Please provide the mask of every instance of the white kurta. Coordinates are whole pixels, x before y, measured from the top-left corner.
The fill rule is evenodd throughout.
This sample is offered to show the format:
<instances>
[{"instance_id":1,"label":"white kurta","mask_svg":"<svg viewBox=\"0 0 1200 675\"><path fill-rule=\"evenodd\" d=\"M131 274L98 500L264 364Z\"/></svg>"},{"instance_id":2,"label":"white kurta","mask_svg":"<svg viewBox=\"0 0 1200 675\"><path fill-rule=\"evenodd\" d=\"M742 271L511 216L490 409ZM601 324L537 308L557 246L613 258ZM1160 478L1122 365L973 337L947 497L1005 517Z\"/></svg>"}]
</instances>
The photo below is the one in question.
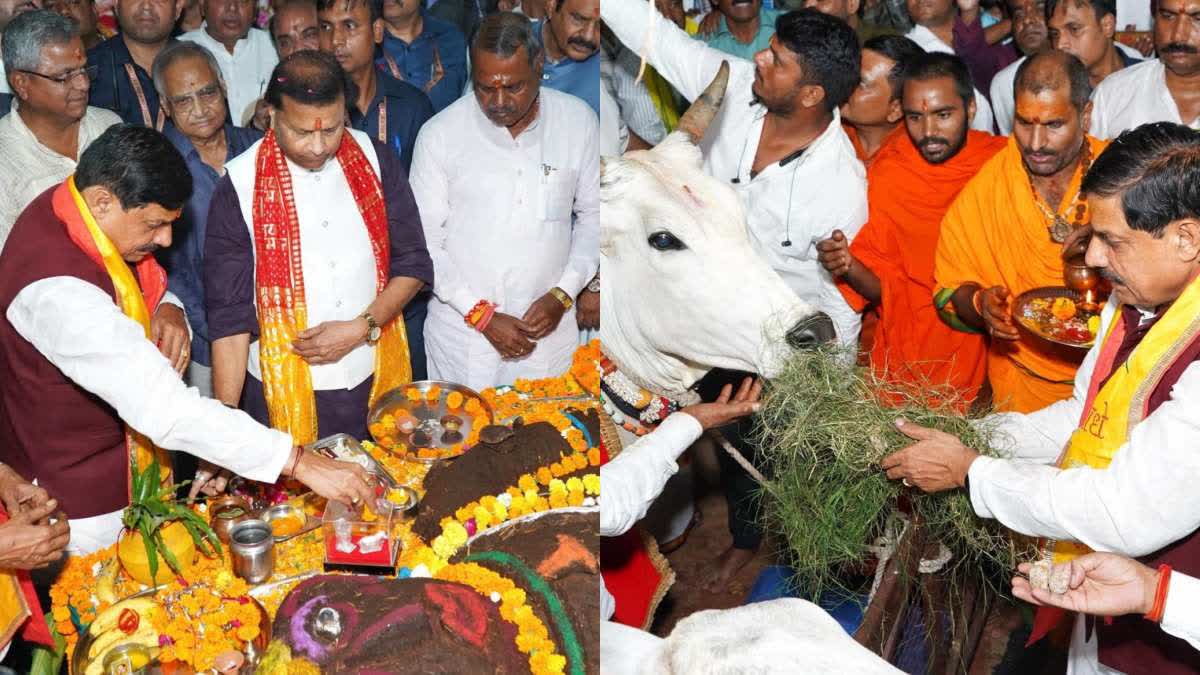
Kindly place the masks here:
<instances>
[{"instance_id":1,"label":"white kurta","mask_svg":"<svg viewBox=\"0 0 1200 675\"><path fill-rule=\"evenodd\" d=\"M278 478L293 448L291 436L258 424L244 412L232 410L186 386L160 351L146 338L142 326L123 314L110 296L96 286L75 277L53 277L37 281L19 292L5 314L15 330L77 385L112 406L121 419L163 449L187 452L253 480L273 482ZM115 543L121 528L120 512L70 521L71 539L67 551L73 555L85 555ZM164 302L179 303L168 295Z\"/></svg>"},{"instance_id":2,"label":"white kurta","mask_svg":"<svg viewBox=\"0 0 1200 675\"><path fill-rule=\"evenodd\" d=\"M940 53L955 54L953 47L947 44L925 26L915 25L905 36L912 40L928 53ZM971 123L970 128L994 134L994 117L992 107L987 98L976 88L974 94L976 105L976 113Z\"/></svg>"},{"instance_id":3,"label":"white kurta","mask_svg":"<svg viewBox=\"0 0 1200 675\"><path fill-rule=\"evenodd\" d=\"M701 143L706 173L731 182L746 212L748 231L752 245L798 296L831 317L843 346L857 343L861 317L849 307L817 260L816 243L840 228L851 239L866 221L867 211L865 170L841 126L837 110L826 130L797 158L785 164L774 163L752 178L750 174L766 114L765 108L753 101L754 64L709 47L691 37L640 0L605 0L601 6L602 18L625 45L647 46L645 57L687 100L694 100L709 85L724 60L730 63L731 72L723 104Z\"/></svg>"},{"instance_id":4,"label":"white kurta","mask_svg":"<svg viewBox=\"0 0 1200 675\"><path fill-rule=\"evenodd\" d=\"M369 236L340 163L332 156L321 169L310 171L287 161L300 231L301 262L309 328L325 322L353 320L366 310L378 295L376 264ZM313 390L350 390L363 382L374 373L375 347L363 342L335 363L310 366ZM249 231L250 241L254 242L253 205L257 155L261 140L226 164L227 173L237 194L241 213ZM360 131L348 129L378 176L380 170L377 156L370 137ZM255 340L249 350L248 373L262 381L259 345Z\"/></svg>"},{"instance_id":5,"label":"white kurta","mask_svg":"<svg viewBox=\"0 0 1200 675\"><path fill-rule=\"evenodd\" d=\"M1093 105L1090 134L1102 139L1114 139L1122 132L1146 123L1163 121L1181 124L1200 130L1200 117L1190 120L1182 120L1178 107L1166 85L1164 65L1157 59L1152 59L1126 68L1109 76L1094 91L1092 97Z\"/></svg>"},{"instance_id":6,"label":"white kurta","mask_svg":"<svg viewBox=\"0 0 1200 675\"><path fill-rule=\"evenodd\" d=\"M506 128L498 127L485 116L474 96L464 96L427 121L417 137L411 174L412 186L435 271L434 300L430 304L425 334L430 376L479 389L513 382L517 378L557 377L569 368L579 335L573 308L565 313L556 330L541 340L527 357L504 361L488 340L464 322L463 317L481 298L496 303L499 312L521 318L533 303L556 286L575 298L597 272L599 257L599 140L597 115L581 99L544 87L540 90L540 110L535 121L515 139Z\"/></svg>"},{"instance_id":7,"label":"white kurta","mask_svg":"<svg viewBox=\"0 0 1200 675\"><path fill-rule=\"evenodd\" d=\"M1172 572L1169 590L1160 627L1166 632L1189 642L1193 648L1200 650L1200 579L1176 572Z\"/></svg>"},{"instance_id":8,"label":"white kurta","mask_svg":"<svg viewBox=\"0 0 1200 675\"><path fill-rule=\"evenodd\" d=\"M42 144L24 122L18 112L15 100L12 112L0 120L0 174L3 178L3 187L0 191L0 250L18 217L31 202L45 190L61 182L74 172L78 159L63 156ZM110 126L121 123L121 119L109 110L88 106L78 128L78 150L80 154Z\"/></svg>"},{"instance_id":9,"label":"white kurta","mask_svg":"<svg viewBox=\"0 0 1200 675\"><path fill-rule=\"evenodd\" d=\"M1171 398L1135 427L1106 470L1081 467L1063 471L1053 465L1079 422L1099 351L1093 347L1077 371L1073 396L1031 414L1005 413L987 417L988 422L998 423L1003 446L1014 454L1010 460L979 457L970 467L970 497L977 515L996 519L1007 527L1030 536L1077 541L1097 550L1136 556L1149 554L1200 529L1200 491L1195 488L1200 472L1200 412L1200 364L1190 364L1171 391ZM1069 672L1075 675L1112 672L1098 664L1095 638L1085 643L1081 622L1072 641ZM1099 334L1105 334L1116 313L1111 301L1104 309Z\"/></svg>"},{"instance_id":10,"label":"white kurta","mask_svg":"<svg viewBox=\"0 0 1200 675\"><path fill-rule=\"evenodd\" d=\"M247 35L236 43L232 54L206 31L206 23L199 28L185 33L179 39L195 42L207 48L216 59L226 86L230 114L236 126L246 126L252 118L256 102L262 97L273 71L279 60L272 39L266 31L251 27Z\"/></svg>"}]
</instances>

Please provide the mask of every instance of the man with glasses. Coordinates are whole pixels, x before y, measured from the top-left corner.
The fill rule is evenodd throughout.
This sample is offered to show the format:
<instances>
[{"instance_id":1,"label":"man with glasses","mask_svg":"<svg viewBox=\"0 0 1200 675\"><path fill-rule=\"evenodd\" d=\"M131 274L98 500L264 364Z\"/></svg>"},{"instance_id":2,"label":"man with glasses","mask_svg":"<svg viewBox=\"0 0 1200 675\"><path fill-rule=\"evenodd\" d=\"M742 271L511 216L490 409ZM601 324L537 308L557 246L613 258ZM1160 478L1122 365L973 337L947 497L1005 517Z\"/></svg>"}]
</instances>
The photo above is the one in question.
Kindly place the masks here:
<instances>
[{"instance_id":1,"label":"man with glasses","mask_svg":"<svg viewBox=\"0 0 1200 675\"><path fill-rule=\"evenodd\" d=\"M207 49L194 43L179 41L165 47L153 63L154 85L172 122L163 132L183 157L192 176L193 190L176 225L174 242L160 257L167 270L170 288L183 302L192 330L192 358L187 373L186 381L208 397L212 397L211 349L207 327L203 281L203 255L209 207L214 189L225 172L225 163L243 152L262 137L262 133L254 129L237 127L227 122L224 85L217 62Z\"/></svg>"},{"instance_id":2,"label":"man with glasses","mask_svg":"<svg viewBox=\"0 0 1200 675\"><path fill-rule=\"evenodd\" d=\"M1 250L18 216L42 192L71 175L82 152L110 126L121 122L120 117L110 111L88 105L89 82L96 75L94 67L88 66L78 28L75 22L52 11L39 9L15 17L3 31L3 59L14 94L19 103L18 111L0 119L0 243ZM190 352L187 321L181 306L164 301L152 317L151 338L172 363L186 363Z\"/></svg>"},{"instance_id":3,"label":"man with glasses","mask_svg":"<svg viewBox=\"0 0 1200 675\"><path fill-rule=\"evenodd\" d=\"M95 70L88 66L78 28L74 22L50 10L39 9L16 16L3 31L3 61L19 110L0 119L0 226L0 248L17 218L27 205L44 190L60 182L72 173L83 150L108 127L122 120L110 111L88 106L89 81Z\"/></svg>"}]
</instances>

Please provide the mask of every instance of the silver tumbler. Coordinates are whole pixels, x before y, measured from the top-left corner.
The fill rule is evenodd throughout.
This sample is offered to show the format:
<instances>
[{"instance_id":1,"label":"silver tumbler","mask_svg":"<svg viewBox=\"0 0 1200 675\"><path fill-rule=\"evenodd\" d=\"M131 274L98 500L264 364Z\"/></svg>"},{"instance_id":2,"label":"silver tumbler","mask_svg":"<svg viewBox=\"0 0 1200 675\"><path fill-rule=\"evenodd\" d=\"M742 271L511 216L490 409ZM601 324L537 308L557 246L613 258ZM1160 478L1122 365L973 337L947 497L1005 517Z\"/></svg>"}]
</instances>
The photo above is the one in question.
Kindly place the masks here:
<instances>
[{"instance_id":1,"label":"silver tumbler","mask_svg":"<svg viewBox=\"0 0 1200 675\"><path fill-rule=\"evenodd\" d=\"M270 525L262 520L255 519L236 523L230 534L230 546L233 570L235 574L253 585L265 581L272 575L274 566L274 540Z\"/></svg>"}]
</instances>

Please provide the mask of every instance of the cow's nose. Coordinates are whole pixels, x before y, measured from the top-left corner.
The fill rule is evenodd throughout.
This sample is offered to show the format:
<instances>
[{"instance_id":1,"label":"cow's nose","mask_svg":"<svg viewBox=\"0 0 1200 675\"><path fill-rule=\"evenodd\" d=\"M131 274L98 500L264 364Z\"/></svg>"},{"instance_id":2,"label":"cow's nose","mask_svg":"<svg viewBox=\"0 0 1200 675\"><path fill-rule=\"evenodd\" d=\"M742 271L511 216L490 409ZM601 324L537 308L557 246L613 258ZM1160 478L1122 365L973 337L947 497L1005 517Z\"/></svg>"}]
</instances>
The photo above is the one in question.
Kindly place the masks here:
<instances>
[{"instance_id":1,"label":"cow's nose","mask_svg":"<svg viewBox=\"0 0 1200 675\"><path fill-rule=\"evenodd\" d=\"M793 348L799 350L813 349L825 343L833 341L836 337L836 331L833 323L829 316L822 312L818 312L803 319L790 329L786 336L787 343Z\"/></svg>"}]
</instances>

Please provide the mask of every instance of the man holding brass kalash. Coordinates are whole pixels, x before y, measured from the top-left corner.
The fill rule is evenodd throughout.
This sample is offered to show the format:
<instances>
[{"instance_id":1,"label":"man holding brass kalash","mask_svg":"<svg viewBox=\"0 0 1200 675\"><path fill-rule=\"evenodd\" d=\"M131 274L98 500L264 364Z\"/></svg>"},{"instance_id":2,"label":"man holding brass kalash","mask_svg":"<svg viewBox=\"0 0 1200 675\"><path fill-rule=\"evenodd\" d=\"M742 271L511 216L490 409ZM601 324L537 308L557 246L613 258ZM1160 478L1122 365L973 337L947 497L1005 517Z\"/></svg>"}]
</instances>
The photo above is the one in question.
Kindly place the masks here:
<instances>
[{"instance_id":1,"label":"man holding brass kalash","mask_svg":"<svg viewBox=\"0 0 1200 675\"><path fill-rule=\"evenodd\" d=\"M1091 237L1086 243L1086 263L1113 285L1096 339L1075 377L1073 395L1030 414L1000 413L981 422L998 430L999 450L1010 453L1006 459L983 457L951 435L899 420L897 426L917 443L882 460L887 476L928 492L966 488L975 511L1023 534L1040 538L1042 559L1026 567L1029 585L1045 590L1039 602L1068 592L1080 582L1067 563L1093 550L1134 557L1158 572L1154 599L1145 615L1075 620L1068 673L1194 673L1200 671L1200 652L1165 631L1182 632L1161 620L1185 612L1187 593L1170 593L1172 569L1194 578L1200 570L1200 493L1195 487L1200 474L1200 238L1200 135L1180 124L1156 123L1125 132L1097 157L1080 186L1091 213ZM1040 607L1031 640L1039 639L1063 619L1063 611Z\"/></svg>"}]
</instances>

